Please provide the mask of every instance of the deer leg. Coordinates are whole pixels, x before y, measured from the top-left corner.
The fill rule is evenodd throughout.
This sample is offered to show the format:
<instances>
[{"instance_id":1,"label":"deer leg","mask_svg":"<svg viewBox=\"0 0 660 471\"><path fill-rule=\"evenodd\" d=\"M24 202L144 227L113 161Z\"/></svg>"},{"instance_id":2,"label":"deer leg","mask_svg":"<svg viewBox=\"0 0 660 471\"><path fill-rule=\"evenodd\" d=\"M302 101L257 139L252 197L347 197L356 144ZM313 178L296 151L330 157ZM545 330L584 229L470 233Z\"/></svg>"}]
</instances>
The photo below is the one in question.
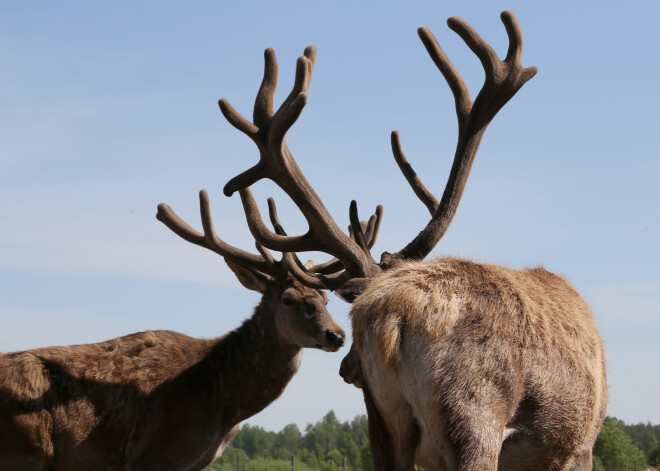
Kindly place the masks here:
<instances>
[{"instance_id":1,"label":"deer leg","mask_svg":"<svg viewBox=\"0 0 660 471\"><path fill-rule=\"evenodd\" d=\"M480 382L478 376L471 378L462 378L460 373L443 386L438 404L436 425L440 425L443 429L431 431L434 436L444 432L453 456L451 462L447 463L449 469L460 471L497 471L499 458L503 443L508 411L508 403L501 384L496 385L488 380Z\"/></svg>"},{"instance_id":2,"label":"deer leg","mask_svg":"<svg viewBox=\"0 0 660 471\"><path fill-rule=\"evenodd\" d=\"M498 467L499 451L490 445L492 437L476 436L472 436L469 440L469 442L463 443L458 447L457 459L455 467L455 471L497 471Z\"/></svg>"},{"instance_id":3,"label":"deer leg","mask_svg":"<svg viewBox=\"0 0 660 471\"><path fill-rule=\"evenodd\" d=\"M592 451L593 450L589 449L577 454L572 461L569 466L566 467L567 471L591 471L593 466L592 461Z\"/></svg>"},{"instance_id":4,"label":"deer leg","mask_svg":"<svg viewBox=\"0 0 660 471\"><path fill-rule=\"evenodd\" d=\"M440 430L431 430L432 436L439 436L443 431L446 435L447 444L452 453L447 454L445 449L438 452L445 451L445 457L450 458L447 462L447 469L454 471L497 471L506 425L506 403L498 393L497 389L486 383L482 383L478 391L468 389L460 393L453 391L446 394L439 400L437 412L437 420L426 422L443 428Z\"/></svg>"},{"instance_id":5,"label":"deer leg","mask_svg":"<svg viewBox=\"0 0 660 471\"><path fill-rule=\"evenodd\" d=\"M385 407L387 411L387 423L383 418L368 390L365 390L365 399L369 420L369 431L374 467L377 471L392 470L402 471L415 469L415 454L419 444L420 434L418 425L414 418L410 406L402 400L395 403L388 403Z\"/></svg>"},{"instance_id":6,"label":"deer leg","mask_svg":"<svg viewBox=\"0 0 660 471\"><path fill-rule=\"evenodd\" d=\"M415 457L420 439L420 429L413 415L409 404L401 402L397 404L395 408L389 410L390 418L393 422L391 428L395 429L393 435L394 464L396 471L411 471L415 469Z\"/></svg>"},{"instance_id":7,"label":"deer leg","mask_svg":"<svg viewBox=\"0 0 660 471\"><path fill-rule=\"evenodd\" d=\"M387 430L387 427L383 418L374 401L366 381L362 376L361 372L361 368L358 367L358 378L362 385L363 394L368 417L368 423L369 437L374 469L380 471L387 471L394 470L393 464L394 460L392 452L391 438Z\"/></svg>"},{"instance_id":8,"label":"deer leg","mask_svg":"<svg viewBox=\"0 0 660 471\"><path fill-rule=\"evenodd\" d=\"M420 441L420 429L412 409L400 388L399 379L396 373L385 367L378 353L372 354L376 349L369 350L358 366L358 374L362 387L369 420L369 434L375 470L400 471L415 470L415 455ZM364 374L365 370L371 373L368 377ZM372 339L366 339L367 345Z\"/></svg>"}]
</instances>

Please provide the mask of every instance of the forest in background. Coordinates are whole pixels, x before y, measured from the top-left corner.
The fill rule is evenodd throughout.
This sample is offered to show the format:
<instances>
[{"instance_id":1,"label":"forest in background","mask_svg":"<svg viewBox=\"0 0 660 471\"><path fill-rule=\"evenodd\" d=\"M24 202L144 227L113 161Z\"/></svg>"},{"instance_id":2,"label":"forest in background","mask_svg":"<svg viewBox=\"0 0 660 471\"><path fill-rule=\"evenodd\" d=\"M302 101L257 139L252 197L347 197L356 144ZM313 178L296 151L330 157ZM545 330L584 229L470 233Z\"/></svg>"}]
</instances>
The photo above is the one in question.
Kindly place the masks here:
<instances>
[{"instance_id":1,"label":"forest in background","mask_svg":"<svg viewBox=\"0 0 660 471\"><path fill-rule=\"evenodd\" d=\"M223 455L203 471L236 471L238 462L242 471L291 471L293 458L296 471L335 471L345 469L349 471L372 471L373 467L369 445L367 417L360 414L349 422L340 422L331 410L320 421L306 426L304 433L294 424L287 425L279 432L267 431L258 426L243 425ZM641 471L651 466L660 467L660 424L641 423L629 425L613 417L607 417L594 447L594 469L605 471Z\"/></svg>"}]
</instances>

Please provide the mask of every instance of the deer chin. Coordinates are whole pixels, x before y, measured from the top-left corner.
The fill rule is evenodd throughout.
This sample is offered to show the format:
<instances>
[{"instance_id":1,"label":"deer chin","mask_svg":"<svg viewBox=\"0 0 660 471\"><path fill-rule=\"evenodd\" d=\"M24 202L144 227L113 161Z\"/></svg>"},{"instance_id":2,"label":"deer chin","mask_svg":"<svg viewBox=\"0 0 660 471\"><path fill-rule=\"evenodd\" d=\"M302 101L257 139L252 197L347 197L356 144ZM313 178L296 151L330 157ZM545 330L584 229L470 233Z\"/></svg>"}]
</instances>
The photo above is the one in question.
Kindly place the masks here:
<instances>
[{"instance_id":1,"label":"deer chin","mask_svg":"<svg viewBox=\"0 0 660 471\"><path fill-rule=\"evenodd\" d=\"M337 352L341 347L345 345L344 339L344 335L330 334L330 335L326 332L321 338L315 337L310 338L310 341L308 347L322 350L326 352Z\"/></svg>"},{"instance_id":2,"label":"deer chin","mask_svg":"<svg viewBox=\"0 0 660 471\"><path fill-rule=\"evenodd\" d=\"M336 352L340 349L342 345L333 344L323 337L320 337L308 335L303 338L298 338L298 340L293 342L296 345L302 348L316 349L321 350L327 352Z\"/></svg>"},{"instance_id":3,"label":"deer chin","mask_svg":"<svg viewBox=\"0 0 660 471\"><path fill-rule=\"evenodd\" d=\"M318 334L310 335L307 337L308 341L306 346L319 349L328 352L337 352L345 343L346 333L338 326L336 325L326 329L322 332Z\"/></svg>"},{"instance_id":4,"label":"deer chin","mask_svg":"<svg viewBox=\"0 0 660 471\"><path fill-rule=\"evenodd\" d=\"M308 348L312 348L321 350L327 352L336 352L342 347L337 345L332 345L325 340L317 339L311 339L308 345L305 346Z\"/></svg>"},{"instance_id":5,"label":"deer chin","mask_svg":"<svg viewBox=\"0 0 660 471\"><path fill-rule=\"evenodd\" d=\"M317 348L318 348L324 351L329 352L336 352L342 347L337 346L317 345L316 349Z\"/></svg>"}]
</instances>

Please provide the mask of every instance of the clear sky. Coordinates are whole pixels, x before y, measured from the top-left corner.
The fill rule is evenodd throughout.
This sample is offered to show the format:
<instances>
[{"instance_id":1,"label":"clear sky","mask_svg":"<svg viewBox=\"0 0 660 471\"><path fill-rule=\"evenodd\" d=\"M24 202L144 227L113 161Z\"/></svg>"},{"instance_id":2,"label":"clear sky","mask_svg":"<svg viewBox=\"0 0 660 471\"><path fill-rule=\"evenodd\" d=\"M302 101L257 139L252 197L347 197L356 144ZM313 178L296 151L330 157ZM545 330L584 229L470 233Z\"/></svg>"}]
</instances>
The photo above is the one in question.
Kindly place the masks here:
<instances>
[{"instance_id":1,"label":"clear sky","mask_svg":"<svg viewBox=\"0 0 660 471\"><path fill-rule=\"evenodd\" d=\"M0 20L0 352L58 344L90 343L146 329L170 329L200 337L218 336L240 324L258 302L258 295L242 288L218 256L179 239L154 218L158 202L167 202L188 222L200 228L197 193L202 187L210 192L217 229L226 240L247 249L253 247L238 197L224 198L223 183L257 161L258 153L250 140L228 124L217 109L217 99L224 96L247 117L262 77L264 48L274 47L280 64L279 100L289 92L297 57L309 43L319 47L308 106L287 139L300 166L342 228L347 225L349 200L357 198L363 215L382 202L386 213L375 254L400 249L426 224L429 214L409 189L390 155L389 132L398 128L407 155L428 186L440 197L457 141L453 96L417 37L416 28L423 23L432 30L475 94L484 78L478 60L446 25L447 16L459 15L470 23L504 56L508 39L498 13L508 7L519 17L525 39L523 66L537 65L540 73L501 111L487 131L456 218L432 255L453 255L515 267L542 265L569 278L592 306L607 346L610 395L609 413L629 422L660 422L660 340L660 150L657 137L660 130L659 2L570 1L316 2L308 1L279 2L5 2ZM344 384L336 372L346 348L335 354L307 350L300 371L277 402L248 422L271 429L317 421L331 408L344 421L364 411L360 392ZM270 182L256 185L259 203L275 195L283 222L290 232L305 231L304 219ZM349 330L348 306L334 297L329 306L339 323Z\"/></svg>"}]
</instances>

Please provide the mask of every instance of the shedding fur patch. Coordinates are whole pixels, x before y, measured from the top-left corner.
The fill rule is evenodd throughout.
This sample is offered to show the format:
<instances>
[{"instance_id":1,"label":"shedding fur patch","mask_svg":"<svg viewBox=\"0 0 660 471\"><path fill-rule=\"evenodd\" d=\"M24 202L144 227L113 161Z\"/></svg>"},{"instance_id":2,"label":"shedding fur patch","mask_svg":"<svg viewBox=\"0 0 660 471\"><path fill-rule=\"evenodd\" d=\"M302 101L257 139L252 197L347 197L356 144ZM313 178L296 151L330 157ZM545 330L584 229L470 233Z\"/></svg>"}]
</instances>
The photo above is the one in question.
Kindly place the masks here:
<instances>
[{"instance_id":1,"label":"shedding fur patch","mask_svg":"<svg viewBox=\"0 0 660 471\"><path fill-rule=\"evenodd\" d=\"M382 358L386 365L391 366L397 363L402 330L407 326L434 339L441 339L450 331L458 317L461 304L461 292L452 292L451 286L456 275L455 271L450 265L434 262L412 262L404 263L384 273L373 281L361 296L355 301L351 313L353 324L354 337L360 350L362 340L367 332L373 332Z\"/></svg>"},{"instance_id":2,"label":"shedding fur patch","mask_svg":"<svg viewBox=\"0 0 660 471\"><path fill-rule=\"evenodd\" d=\"M454 258L442 258L419 262L403 262L375 278L362 295L357 298L351 311L354 339L360 352L365 335L373 335L384 363L390 367L398 363L402 330L408 329L437 343L449 335L458 321L465 322L469 319L478 324L474 331L481 331L485 337L496 331L502 338L528 345L533 342L557 342L580 354L599 349L600 340L596 334L584 338L584 332L596 332L589 309L576 292L564 279L541 268L516 270ZM585 323L593 324L588 328L583 328Z\"/></svg>"}]
</instances>

